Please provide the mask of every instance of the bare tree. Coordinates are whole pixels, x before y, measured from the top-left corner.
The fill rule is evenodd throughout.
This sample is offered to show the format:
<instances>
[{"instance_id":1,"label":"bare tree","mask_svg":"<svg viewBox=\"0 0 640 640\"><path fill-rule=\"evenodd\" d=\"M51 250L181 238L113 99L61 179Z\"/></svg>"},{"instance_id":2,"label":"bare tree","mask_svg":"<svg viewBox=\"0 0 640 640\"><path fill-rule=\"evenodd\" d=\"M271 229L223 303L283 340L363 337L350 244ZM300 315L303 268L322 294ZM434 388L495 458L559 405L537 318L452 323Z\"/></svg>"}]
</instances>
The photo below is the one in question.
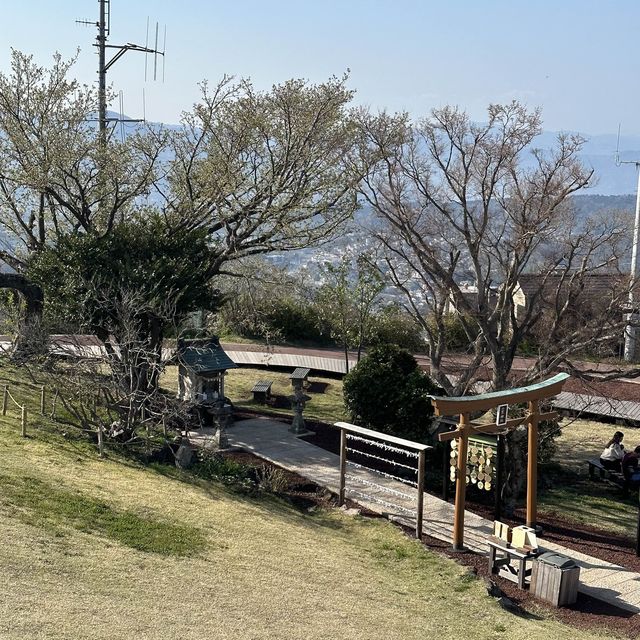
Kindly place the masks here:
<instances>
[{"instance_id":1,"label":"bare tree","mask_svg":"<svg viewBox=\"0 0 640 640\"><path fill-rule=\"evenodd\" d=\"M354 259L346 254L337 265L325 263L323 270L324 284L319 288L316 298L316 307L320 318L329 329L332 338L343 347L345 362L345 371L349 373L349 350L355 347L359 363L365 342L370 338L374 317L374 308L384 287L384 283L381 276L371 261L371 256L363 254Z\"/></svg>"},{"instance_id":2,"label":"bare tree","mask_svg":"<svg viewBox=\"0 0 640 640\"><path fill-rule=\"evenodd\" d=\"M576 135L560 134L552 150L535 149L535 139L541 130L540 114L515 103L489 106L486 124L475 124L460 109L447 107L433 111L431 117L414 126L403 116L361 114L361 123L375 152L384 157L362 182L362 194L380 222L375 232L386 251L384 268L395 285L404 295L406 306L427 335L432 376L451 395L463 394L477 377L481 364L491 360L493 389L509 387L513 362L521 344L544 325L544 337L539 342L536 363L524 377L525 381L543 377L589 347L610 342L615 335L622 335L624 302L628 289L622 276L598 304L586 301L590 278L597 274L618 272L618 261L628 248L627 219L611 215L602 220L579 220L571 208L571 195L589 184L593 172L583 166L578 156L584 140ZM453 308L470 342L467 362L452 375L446 364L446 319ZM518 303L522 278L531 273L536 275L525 304ZM582 293L583 312L577 322L576 302Z\"/></svg>"},{"instance_id":3,"label":"bare tree","mask_svg":"<svg viewBox=\"0 0 640 640\"><path fill-rule=\"evenodd\" d=\"M274 265L262 256L252 256L236 261L226 269L227 274L215 280L222 293L223 304L210 319L216 331L230 331L238 335L258 336L264 339L267 345L283 338L281 328L273 325L273 317L279 305L288 300L300 301L304 287L301 283L303 276L299 274L293 275L288 269Z\"/></svg>"},{"instance_id":4,"label":"bare tree","mask_svg":"<svg viewBox=\"0 0 640 640\"><path fill-rule=\"evenodd\" d=\"M162 317L169 323L174 322L178 316L170 300L158 300L151 310L149 298L139 292L124 289L115 297L104 298L98 290L93 297L104 306L105 313L111 314L117 306L117 326L104 342L99 341L88 350L83 336L71 336L65 347L70 359L59 360L53 359L48 372L48 385L55 394L56 403L62 407L70 420L69 424L95 435L100 453L103 456L106 443L142 448L150 455L152 439L166 444L169 437L180 433L193 418L190 405L165 393L157 383L169 359L170 354L159 358L156 346L140 329L141 314L152 312L155 316ZM173 326L175 333L180 336L181 326Z\"/></svg>"},{"instance_id":5,"label":"bare tree","mask_svg":"<svg viewBox=\"0 0 640 640\"><path fill-rule=\"evenodd\" d=\"M91 121L96 107L96 91L69 78L73 61L64 62L56 55L52 69L39 68L29 57L14 51L12 74L0 77L0 224L9 237L1 257L17 270L42 277L38 280L58 312L57 317L73 316L76 326L90 326L107 345L115 336L94 320L102 301L88 299L94 274L103 282L103 289L143 287L151 296L168 296L185 301L184 288L167 285L176 282L172 272L198 271L198 282L184 285L191 291L199 286L203 293L197 301L205 309L204 293L213 293L212 282L226 271L226 264L247 256L308 246L328 240L357 207L356 186L368 169L371 154L363 154L363 134L349 105L353 92L346 88L346 78L333 78L319 85L293 80L259 93L248 82L225 79L211 92L204 83L202 99L183 119L183 126L168 137L152 128L128 136L123 143L112 137L104 144ZM206 246L194 262L190 253L159 259L156 251L150 257L163 273L164 281L144 267L129 269L133 253L128 250L105 265L104 256L118 253L113 246L118 227L162 218L161 234L178 239L192 233L206 234ZM163 334L163 321L151 313L139 313L149 321L144 329L158 353ZM83 264L82 279L65 277L57 267L70 268L71 264ZM190 294L180 313L194 311L197 297ZM83 315L77 305L80 299L89 312ZM152 384L155 376L139 373ZM153 187L154 201L146 198ZM145 271L144 283L138 276Z\"/></svg>"}]
</instances>

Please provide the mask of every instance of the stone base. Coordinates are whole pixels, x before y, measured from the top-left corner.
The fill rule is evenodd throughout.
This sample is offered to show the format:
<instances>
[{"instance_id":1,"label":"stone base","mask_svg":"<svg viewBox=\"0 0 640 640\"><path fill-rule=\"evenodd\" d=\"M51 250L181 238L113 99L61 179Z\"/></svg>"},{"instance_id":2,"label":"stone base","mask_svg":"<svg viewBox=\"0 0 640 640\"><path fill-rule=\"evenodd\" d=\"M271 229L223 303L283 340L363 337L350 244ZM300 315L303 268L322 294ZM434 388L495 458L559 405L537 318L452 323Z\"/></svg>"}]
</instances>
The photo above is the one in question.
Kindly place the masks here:
<instances>
[{"instance_id":1,"label":"stone base","mask_svg":"<svg viewBox=\"0 0 640 640\"><path fill-rule=\"evenodd\" d=\"M298 437L302 437L311 435L315 435L315 433L316 432L305 429L301 431L295 431L291 428L290 427L289 431Z\"/></svg>"},{"instance_id":2,"label":"stone base","mask_svg":"<svg viewBox=\"0 0 640 640\"><path fill-rule=\"evenodd\" d=\"M303 433L308 433L308 430L306 428L305 422L301 414L295 414L291 426L289 429L290 432L299 435Z\"/></svg>"}]
</instances>

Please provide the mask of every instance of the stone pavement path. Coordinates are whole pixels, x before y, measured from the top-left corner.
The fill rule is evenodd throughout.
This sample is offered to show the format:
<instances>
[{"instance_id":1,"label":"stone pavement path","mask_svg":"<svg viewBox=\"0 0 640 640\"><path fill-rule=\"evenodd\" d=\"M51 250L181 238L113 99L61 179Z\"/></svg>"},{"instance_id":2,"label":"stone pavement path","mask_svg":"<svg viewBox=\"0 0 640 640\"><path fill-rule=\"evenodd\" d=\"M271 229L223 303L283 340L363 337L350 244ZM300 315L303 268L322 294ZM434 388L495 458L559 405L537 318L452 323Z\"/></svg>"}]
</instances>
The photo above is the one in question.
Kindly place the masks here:
<instances>
[{"instance_id":1,"label":"stone pavement path","mask_svg":"<svg viewBox=\"0 0 640 640\"><path fill-rule=\"evenodd\" d=\"M228 431L230 445L241 448L273 463L295 472L308 479L337 493L339 482L339 457L302 440L289 432L287 425L268 418L257 418L236 422ZM640 614L640 574L543 540L544 548L571 556L581 567L579 591L616 606ZM355 489L404 508L390 514L391 508L365 499L352 493L350 497L371 510L407 522L408 514L405 510L415 510L415 490L397 481L381 477L365 470L349 468L348 474L405 494L407 498L385 491L375 491L373 487L353 480L347 482L347 489ZM453 506L425 492L423 533L450 543L452 537L453 517ZM473 551L487 555L486 537L492 533L492 522L467 511L465 517L465 545ZM206 434L192 432L189 436L196 442L207 438Z\"/></svg>"}]
</instances>

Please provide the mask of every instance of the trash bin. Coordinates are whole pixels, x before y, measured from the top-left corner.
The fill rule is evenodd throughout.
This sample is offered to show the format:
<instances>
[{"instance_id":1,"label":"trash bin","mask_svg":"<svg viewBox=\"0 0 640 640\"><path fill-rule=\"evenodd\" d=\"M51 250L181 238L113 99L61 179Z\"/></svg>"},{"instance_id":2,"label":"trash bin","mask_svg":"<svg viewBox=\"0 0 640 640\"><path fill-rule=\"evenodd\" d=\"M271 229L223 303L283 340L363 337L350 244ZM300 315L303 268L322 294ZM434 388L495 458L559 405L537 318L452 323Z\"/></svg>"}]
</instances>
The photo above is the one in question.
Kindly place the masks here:
<instances>
[{"instance_id":1,"label":"trash bin","mask_svg":"<svg viewBox=\"0 0 640 640\"><path fill-rule=\"evenodd\" d=\"M537 597L558 607L576 603L579 579L580 567L570 557L554 552L544 552L533 561L531 584L531 593Z\"/></svg>"}]
</instances>

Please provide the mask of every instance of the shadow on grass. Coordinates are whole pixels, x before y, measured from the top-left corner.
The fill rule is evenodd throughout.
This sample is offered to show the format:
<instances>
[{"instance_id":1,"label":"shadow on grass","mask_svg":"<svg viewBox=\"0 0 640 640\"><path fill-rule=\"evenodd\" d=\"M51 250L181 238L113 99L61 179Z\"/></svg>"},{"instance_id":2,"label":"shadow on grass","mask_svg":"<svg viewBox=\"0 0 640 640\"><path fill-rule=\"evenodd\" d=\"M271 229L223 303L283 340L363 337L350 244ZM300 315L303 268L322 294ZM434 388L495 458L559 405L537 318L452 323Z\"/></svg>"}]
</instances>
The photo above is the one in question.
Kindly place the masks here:
<instances>
[{"instance_id":1,"label":"shadow on grass","mask_svg":"<svg viewBox=\"0 0 640 640\"><path fill-rule=\"evenodd\" d=\"M13 515L29 525L41 527L57 533L61 527L70 527L83 532L100 535L140 551L170 556L191 556L207 544L201 531L194 527L163 521L126 510L117 510L106 502L81 493L59 488L34 477L17 478L0 475L0 486L2 490L2 503L13 510Z\"/></svg>"},{"instance_id":2,"label":"shadow on grass","mask_svg":"<svg viewBox=\"0 0 640 640\"><path fill-rule=\"evenodd\" d=\"M277 518L288 523L292 523L315 530L322 529L328 529L339 531L348 528L347 523L337 519L327 517L325 512L321 509L308 510L306 502L292 498L284 493L275 493L260 490L257 486L241 480L228 482L216 479L208 479L200 477L193 472L179 469L172 465L155 463L149 465L148 469L160 475L199 489L213 500L218 500L226 496L257 511L266 516Z\"/></svg>"},{"instance_id":3,"label":"shadow on grass","mask_svg":"<svg viewBox=\"0 0 640 640\"><path fill-rule=\"evenodd\" d=\"M619 487L606 481L593 480L583 474L570 470L555 463L543 465L543 486L540 492L539 509L554 514L563 519L592 527L600 527L603 531L603 542L607 542L607 536L611 537L611 530L605 531L613 525L616 533L619 537L635 535L638 507L638 491L631 491L626 497Z\"/></svg>"}]
</instances>

